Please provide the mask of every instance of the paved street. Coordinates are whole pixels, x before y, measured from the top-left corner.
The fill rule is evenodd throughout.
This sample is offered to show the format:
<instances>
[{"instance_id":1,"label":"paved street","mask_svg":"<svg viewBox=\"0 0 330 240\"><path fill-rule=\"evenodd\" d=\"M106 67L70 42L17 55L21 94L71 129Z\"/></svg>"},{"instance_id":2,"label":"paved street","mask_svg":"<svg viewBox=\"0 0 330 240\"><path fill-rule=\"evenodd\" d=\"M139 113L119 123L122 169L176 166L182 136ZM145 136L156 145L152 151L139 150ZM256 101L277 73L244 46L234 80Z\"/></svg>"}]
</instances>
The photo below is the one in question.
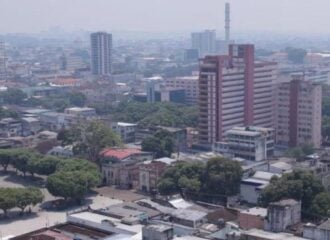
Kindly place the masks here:
<instances>
[{"instance_id":1,"label":"paved street","mask_svg":"<svg viewBox=\"0 0 330 240\"><path fill-rule=\"evenodd\" d=\"M82 206L71 208L66 211L45 211L40 209L38 205L33 209L34 213L30 214L26 214L24 217L17 216L15 209L11 211L11 217L8 219L0 219L0 239L12 235L16 235L28 232L44 227L54 225L60 223L65 222L67 213L67 211L72 211L79 210ZM29 178L24 179L12 173L13 174L6 175L0 174L0 187L14 187L33 186L38 185ZM93 208L100 208L119 203L121 202L120 200L112 199L98 195L87 198L86 202ZM42 190L45 195L45 201L48 201L56 199L51 195L48 192L44 187Z\"/></svg>"}]
</instances>

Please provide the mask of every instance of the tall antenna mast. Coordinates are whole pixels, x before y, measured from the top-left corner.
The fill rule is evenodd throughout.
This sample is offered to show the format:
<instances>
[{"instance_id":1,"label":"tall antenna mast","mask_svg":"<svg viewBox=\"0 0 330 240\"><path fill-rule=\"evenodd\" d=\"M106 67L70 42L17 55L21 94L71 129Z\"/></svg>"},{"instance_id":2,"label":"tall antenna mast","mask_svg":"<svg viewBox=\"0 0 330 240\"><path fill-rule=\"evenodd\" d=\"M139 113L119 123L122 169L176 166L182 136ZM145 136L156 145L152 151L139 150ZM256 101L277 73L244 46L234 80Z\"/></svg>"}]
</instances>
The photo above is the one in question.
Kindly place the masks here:
<instances>
[{"instance_id":1,"label":"tall antenna mast","mask_svg":"<svg viewBox=\"0 0 330 240\"><path fill-rule=\"evenodd\" d=\"M230 3L227 2L225 5L225 40L227 43L228 44L230 40Z\"/></svg>"}]
</instances>

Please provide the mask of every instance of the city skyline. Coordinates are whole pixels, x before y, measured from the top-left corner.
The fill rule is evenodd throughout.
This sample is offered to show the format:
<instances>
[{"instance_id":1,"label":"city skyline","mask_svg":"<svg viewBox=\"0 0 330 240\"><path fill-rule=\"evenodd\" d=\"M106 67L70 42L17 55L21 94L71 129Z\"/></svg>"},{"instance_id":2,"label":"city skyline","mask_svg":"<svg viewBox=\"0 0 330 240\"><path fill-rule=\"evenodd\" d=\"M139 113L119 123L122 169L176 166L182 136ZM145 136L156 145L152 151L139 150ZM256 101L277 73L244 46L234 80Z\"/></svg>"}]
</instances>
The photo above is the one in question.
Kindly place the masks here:
<instances>
[{"instance_id":1,"label":"city skyline","mask_svg":"<svg viewBox=\"0 0 330 240\"><path fill-rule=\"evenodd\" d=\"M67 1L61 0L36 0L32 1L0 0L2 20L0 24L0 33L6 33L21 32L34 33L49 29L54 26L58 26L68 31L72 31L82 29L92 31L104 30L109 31L125 30L130 31L192 31L200 29L211 29L224 30L224 8L227 1L221 0L192 1L184 0L179 1L169 0L144 0L134 1L124 0L120 1L112 0L78 0ZM328 34L324 25L330 18L327 12L330 6L329 1L325 0L312 1L308 0L269 0L265 1L261 0L231 0L232 8L232 31L270 31L282 33L298 32L315 34L319 33Z\"/></svg>"}]
</instances>

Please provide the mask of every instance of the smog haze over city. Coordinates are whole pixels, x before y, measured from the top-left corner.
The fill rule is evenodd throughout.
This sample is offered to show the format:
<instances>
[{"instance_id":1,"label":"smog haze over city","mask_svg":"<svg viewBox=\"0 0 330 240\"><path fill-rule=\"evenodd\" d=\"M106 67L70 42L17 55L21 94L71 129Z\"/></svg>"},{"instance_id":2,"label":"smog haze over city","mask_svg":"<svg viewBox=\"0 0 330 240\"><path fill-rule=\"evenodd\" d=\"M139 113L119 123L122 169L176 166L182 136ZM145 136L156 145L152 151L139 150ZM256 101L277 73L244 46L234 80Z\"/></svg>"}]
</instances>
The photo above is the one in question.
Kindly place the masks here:
<instances>
[{"instance_id":1,"label":"smog haze over city","mask_svg":"<svg viewBox=\"0 0 330 240\"><path fill-rule=\"evenodd\" d=\"M284 240L330 240L330 0L0 0L0 240Z\"/></svg>"}]
</instances>

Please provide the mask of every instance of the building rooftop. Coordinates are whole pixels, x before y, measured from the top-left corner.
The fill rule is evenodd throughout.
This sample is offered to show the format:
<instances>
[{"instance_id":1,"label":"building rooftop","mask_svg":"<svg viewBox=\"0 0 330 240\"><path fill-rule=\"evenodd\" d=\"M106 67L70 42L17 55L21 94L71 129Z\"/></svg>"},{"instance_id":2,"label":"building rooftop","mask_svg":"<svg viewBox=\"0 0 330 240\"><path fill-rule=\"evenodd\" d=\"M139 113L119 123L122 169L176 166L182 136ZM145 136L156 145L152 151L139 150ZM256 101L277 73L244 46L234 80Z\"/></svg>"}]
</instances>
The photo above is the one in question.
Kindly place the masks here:
<instances>
[{"instance_id":1,"label":"building rooftop","mask_svg":"<svg viewBox=\"0 0 330 240\"><path fill-rule=\"evenodd\" d=\"M276 174L262 171L257 171L253 176L254 179L258 179L263 180L270 181L272 177L276 176L280 177L281 176L280 174Z\"/></svg>"},{"instance_id":2,"label":"building rooftop","mask_svg":"<svg viewBox=\"0 0 330 240\"><path fill-rule=\"evenodd\" d=\"M158 225L154 224L156 225L147 225L146 228L160 232L164 232L169 230L173 228L172 227L167 225L161 224L156 224Z\"/></svg>"},{"instance_id":3,"label":"building rooftop","mask_svg":"<svg viewBox=\"0 0 330 240\"><path fill-rule=\"evenodd\" d=\"M123 127L133 127L137 126L137 124L131 123L122 122L118 122L117 125Z\"/></svg>"},{"instance_id":4,"label":"building rooftop","mask_svg":"<svg viewBox=\"0 0 330 240\"><path fill-rule=\"evenodd\" d=\"M99 214L86 211L84 212L76 213L68 216L68 221L71 222L83 222L86 224L90 223L95 224L99 224L101 225L105 223L105 222L112 223L115 227L124 231L128 234L134 234L138 233L142 231L142 225L140 224L130 225L122 223L120 219L115 218Z\"/></svg>"},{"instance_id":5,"label":"building rooftop","mask_svg":"<svg viewBox=\"0 0 330 240\"><path fill-rule=\"evenodd\" d=\"M207 213L195 210L187 209L176 209L171 213L171 217L172 216L179 219L184 219L190 221L197 221L207 216Z\"/></svg>"},{"instance_id":6,"label":"building rooftop","mask_svg":"<svg viewBox=\"0 0 330 240\"><path fill-rule=\"evenodd\" d=\"M240 212L243 214L247 214L251 215L256 216L266 217L267 215L267 209L265 208L256 207L248 209Z\"/></svg>"},{"instance_id":7,"label":"building rooftop","mask_svg":"<svg viewBox=\"0 0 330 240\"><path fill-rule=\"evenodd\" d=\"M243 235L251 236L255 237L259 239L270 240L306 240L306 238L297 237L292 234L281 232L282 233L277 233L269 232L258 229L251 229L247 231L245 231Z\"/></svg>"},{"instance_id":8,"label":"building rooftop","mask_svg":"<svg viewBox=\"0 0 330 240\"><path fill-rule=\"evenodd\" d=\"M103 157L107 157L111 158L112 157L121 160L123 160L133 155L138 154L143 152L140 149L136 148L109 148L102 151L101 154Z\"/></svg>"},{"instance_id":9,"label":"building rooftop","mask_svg":"<svg viewBox=\"0 0 330 240\"><path fill-rule=\"evenodd\" d=\"M328 220L324 222L320 225L318 227L319 229L330 230L330 219L328 219Z\"/></svg>"},{"instance_id":10,"label":"building rooftop","mask_svg":"<svg viewBox=\"0 0 330 240\"><path fill-rule=\"evenodd\" d=\"M293 199L286 199L276 202L269 203L271 204L269 205L276 206L282 206L284 207L289 206L293 206L299 203L299 202Z\"/></svg>"},{"instance_id":11,"label":"building rooftop","mask_svg":"<svg viewBox=\"0 0 330 240\"><path fill-rule=\"evenodd\" d=\"M95 110L94 108L84 107L71 107L73 108L68 108L64 110L68 111L66 110L71 111L81 112L86 111L91 111Z\"/></svg>"},{"instance_id":12,"label":"building rooftop","mask_svg":"<svg viewBox=\"0 0 330 240\"><path fill-rule=\"evenodd\" d=\"M178 209L185 209L193 206L194 205L188 202L182 198L177 198L179 199L174 199L169 201L170 204L174 207Z\"/></svg>"}]
</instances>

